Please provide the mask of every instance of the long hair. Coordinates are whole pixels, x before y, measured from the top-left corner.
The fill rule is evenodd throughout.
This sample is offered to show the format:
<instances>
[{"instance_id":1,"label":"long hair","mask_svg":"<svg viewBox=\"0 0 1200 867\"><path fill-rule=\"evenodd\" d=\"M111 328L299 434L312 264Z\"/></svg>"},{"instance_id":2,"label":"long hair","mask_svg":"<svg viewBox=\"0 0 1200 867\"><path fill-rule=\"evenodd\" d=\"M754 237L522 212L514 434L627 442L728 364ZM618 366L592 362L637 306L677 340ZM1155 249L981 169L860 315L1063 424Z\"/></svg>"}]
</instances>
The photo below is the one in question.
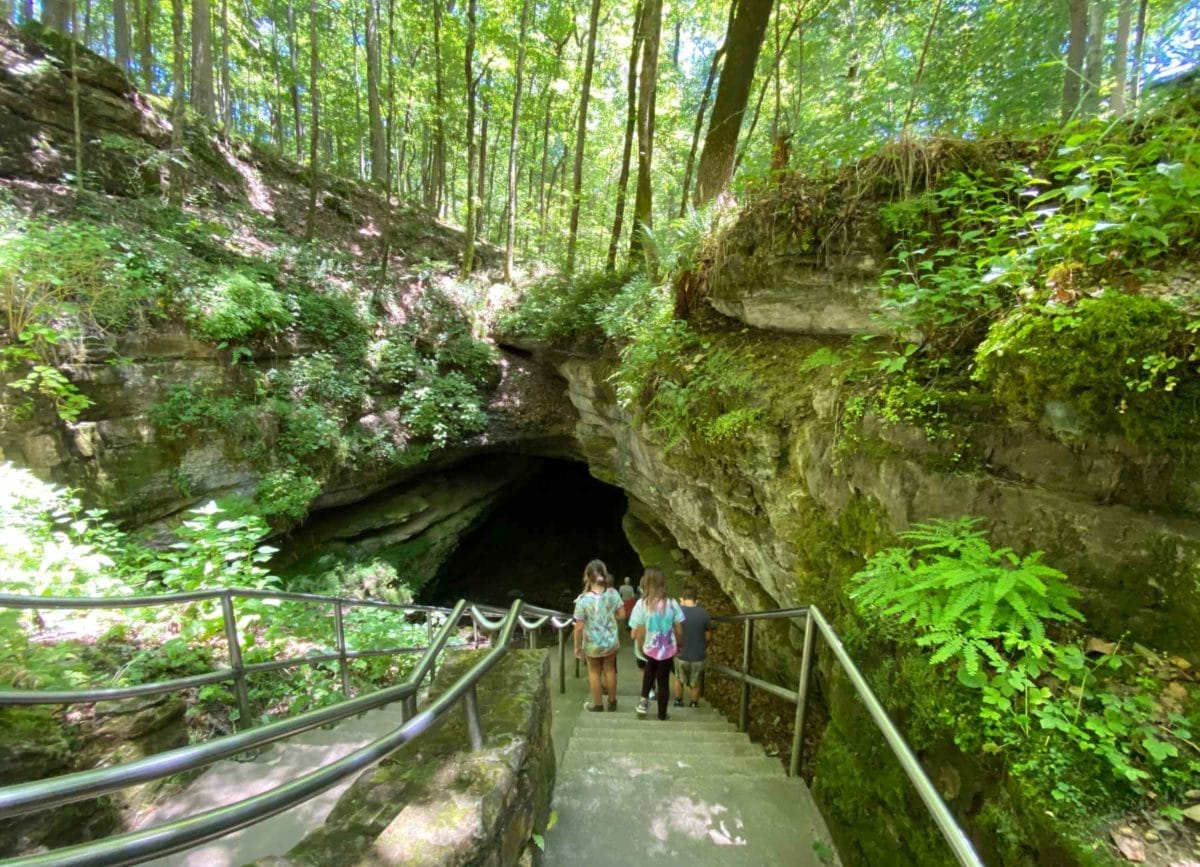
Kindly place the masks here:
<instances>
[{"instance_id":1,"label":"long hair","mask_svg":"<svg viewBox=\"0 0 1200 867\"><path fill-rule=\"evenodd\" d=\"M646 569L641 580L643 606L649 610L661 608L667 599L667 589L665 577L661 570L652 567Z\"/></svg>"},{"instance_id":2,"label":"long hair","mask_svg":"<svg viewBox=\"0 0 1200 867\"><path fill-rule=\"evenodd\" d=\"M594 559L586 565L583 574L583 581L582 592L587 593L596 584L602 584L606 587L612 583L606 566L602 560Z\"/></svg>"}]
</instances>

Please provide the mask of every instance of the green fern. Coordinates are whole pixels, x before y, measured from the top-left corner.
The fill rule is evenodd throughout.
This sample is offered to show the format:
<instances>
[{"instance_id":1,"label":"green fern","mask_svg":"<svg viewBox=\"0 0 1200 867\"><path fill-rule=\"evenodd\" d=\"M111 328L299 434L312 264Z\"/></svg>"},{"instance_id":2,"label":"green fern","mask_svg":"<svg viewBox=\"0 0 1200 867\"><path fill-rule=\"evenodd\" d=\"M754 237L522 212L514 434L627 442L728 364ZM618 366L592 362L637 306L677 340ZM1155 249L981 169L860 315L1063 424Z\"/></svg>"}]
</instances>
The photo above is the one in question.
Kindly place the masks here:
<instances>
[{"instance_id":1,"label":"green fern","mask_svg":"<svg viewBox=\"0 0 1200 867\"><path fill-rule=\"evenodd\" d=\"M1041 562L1042 552L1034 552L1023 558L1009 548L992 548L975 517L919 523L899 535L908 545L879 551L853 578L849 594L864 615L908 625L917 633L916 644L931 649L931 665L958 661L960 677L969 682L978 681L984 661L999 673L1008 666L1004 653L1018 646L1039 645L1046 641L1046 623L1083 620L1071 603L1078 594L1068 583L1064 574Z\"/></svg>"}]
</instances>

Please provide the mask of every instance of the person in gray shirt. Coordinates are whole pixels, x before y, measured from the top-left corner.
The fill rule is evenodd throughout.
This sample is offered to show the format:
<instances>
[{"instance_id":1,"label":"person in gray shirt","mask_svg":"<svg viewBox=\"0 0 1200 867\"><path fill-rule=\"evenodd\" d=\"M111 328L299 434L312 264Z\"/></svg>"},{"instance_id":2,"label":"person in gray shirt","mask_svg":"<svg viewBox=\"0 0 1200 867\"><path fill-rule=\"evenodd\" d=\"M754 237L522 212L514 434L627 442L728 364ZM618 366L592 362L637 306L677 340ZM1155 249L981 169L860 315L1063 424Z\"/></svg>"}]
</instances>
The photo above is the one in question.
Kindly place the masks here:
<instances>
[{"instance_id":1,"label":"person in gray shirt","mask_svg":"<svg viewBox=\"0 0 1200 867\"><path fill-rule=\"evenodd\" d=\"M700 693L701 676L704 668L708 643L712 638L711 619L709 613L696 602L697 591L693 584L688 583L683 586L679 602L684 613L683 634L680 650L675 659L674 706L683 707L683 693L685 686L689 691L690 707L697 707Z\"/></svg>"}]
</instances>

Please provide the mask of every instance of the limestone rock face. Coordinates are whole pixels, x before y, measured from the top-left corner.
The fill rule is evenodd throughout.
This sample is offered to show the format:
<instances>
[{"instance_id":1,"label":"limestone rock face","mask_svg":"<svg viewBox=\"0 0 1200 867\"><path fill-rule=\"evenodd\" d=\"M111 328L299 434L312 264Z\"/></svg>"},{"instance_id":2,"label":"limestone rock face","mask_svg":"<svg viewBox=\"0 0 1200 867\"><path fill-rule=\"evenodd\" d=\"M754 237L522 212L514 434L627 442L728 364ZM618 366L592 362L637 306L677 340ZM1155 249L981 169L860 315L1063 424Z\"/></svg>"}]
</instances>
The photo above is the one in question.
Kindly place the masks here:
<instances>
[{"instance_id":1,"label":"limestone rock face","mask_svg":"<svg viewBox=\"0 0 1200 867\"><path fill-rule=\"evenodd\" d=\"M856 451L840 463L835 454L834 388L817 380L805 385L810 406L786 429L759 427L738 440L736 449L699 453L685 444L667 452L655 435L617 405L603 362L571 358L559 365L580 418L575 432L594 475L628 491L718 580L743 611L814 603L835 612L844 604L840 587L873 542L916 521L972 515L986 519L994 542L1023 551L1044 550L1050 563L1066 572L1084 594L1079 604L1098 634L1119 635L1128 631L1139 641L1195 658L1200 652L1193 625L1200 616L1200 520L1156 515L1146 503L1154 467L1100 448L1072 450L1031 430L1000 429L980 434L991 455L987 471L957 472L939 460L938 448L913 430L877 431L882 447ZM764 644L783 672L799 666L793 651L800 636L781 632Z\"/></svg>"},{"instance_id":2,"label":"limestone rock face","mask_svg":"<svg viewBox=\"0 0 1200 867\"><path fill-rule=\"evenodd\" d=\"M877 260L870 253L840 257L831 263L817 257L779 251L772 254L757 253L758 257L768 259L765 264L737 252L728 257L714 274L706 300L719 312L755 327L792 333L846 335L879 331L880 296Z\"/></svg>"}]
</instances>

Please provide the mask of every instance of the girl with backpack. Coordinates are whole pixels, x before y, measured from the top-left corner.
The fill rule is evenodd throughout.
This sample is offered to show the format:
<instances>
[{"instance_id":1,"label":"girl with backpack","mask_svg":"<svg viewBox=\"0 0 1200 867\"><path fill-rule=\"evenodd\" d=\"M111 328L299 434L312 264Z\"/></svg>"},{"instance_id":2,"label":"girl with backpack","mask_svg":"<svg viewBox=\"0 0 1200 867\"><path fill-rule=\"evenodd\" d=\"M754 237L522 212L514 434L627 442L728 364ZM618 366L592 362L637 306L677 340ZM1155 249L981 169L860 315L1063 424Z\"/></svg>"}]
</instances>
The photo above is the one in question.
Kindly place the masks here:
<instances>
[{"instance_id":1,"label":"girl with backpack","mask_svg":"<svg viewBox=\"0 0 1200 867\"><path fill-rule=\"evenodd\" d=\"M641 581L643 595L634 607L629 619L635 646L646 657L640 701L636 711L640 717L648 712L651 689L656 693L659 720L667 720L668 680L675 656L682 640L683 613L678 603L667 596L666 580L662 572L655 568L647 568Z\"/></svg>"}]
</instances>

